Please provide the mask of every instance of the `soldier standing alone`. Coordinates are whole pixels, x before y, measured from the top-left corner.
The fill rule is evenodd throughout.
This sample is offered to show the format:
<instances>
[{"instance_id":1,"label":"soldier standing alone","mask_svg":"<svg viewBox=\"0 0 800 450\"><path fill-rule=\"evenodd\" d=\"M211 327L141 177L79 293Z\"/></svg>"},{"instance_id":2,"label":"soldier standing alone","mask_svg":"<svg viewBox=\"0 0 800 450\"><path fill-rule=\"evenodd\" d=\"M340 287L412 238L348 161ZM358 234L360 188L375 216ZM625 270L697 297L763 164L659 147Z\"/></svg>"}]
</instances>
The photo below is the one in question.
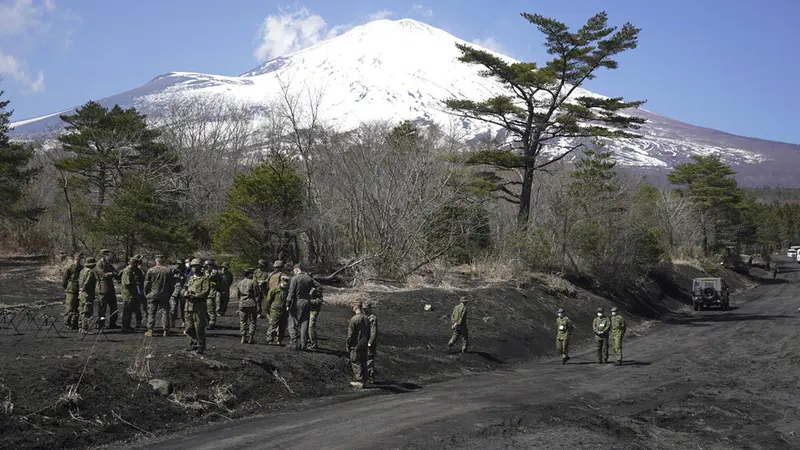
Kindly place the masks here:
<instances>
[{"instance_id":1,"label":"soldier standing alone","mask_svg":"<svg viewBox=\"0 0 800 450\"><path fill-rule=\"evenodd\" d=\"M254 268L247 268L244 273L245 278L238 283L236 292L239 303L240 329L241 339L241 343L255 344L255 335L257 323L257 294L258 288L253 278Z\"/></svg>"},{"instance_id":2,"label":"soldier standing alone","mask_svg":"<svg viewBox=\"0 0 800 450\"><path fill-rule=\"evenodd\" d=\"M79 294L80 332L85 334L89 332L89 326L93 313L93 306L96 298L97 276L94 270L96 263L95 257L88 257L85 266L81 271L79 279Z\"/></svg>"},{"instance_id":3,"label":"soldier standing alone","mask_svg":"<svg viewBox=\"0 0 800 450\"><path fill-rule=\"evenodd\" d=\"M74 254L73 262L66 270L62 280L62 284L66 294L65 303L65 309L66 325L71 329L78 330L79 302L79 282L80 274L84 267L82 263L83 253L78 252Z\"/></svg>"},{"instance_id":4,"label":"soldier standing alone","mask_svg":"<svg viewBox=\"0 0 800 450\"><path fill-rule=\"evenodd\" d=\"M572 321L566 314L564 308L560 308L557 313L557 317L556 324L557 328L556 345L557 352L558 352L562 359L562 365L566 363L570 358L568 354L569 352L569 341L573 327Z\"/></svg>"},{"instance_id":5,"label":"soldier standing alone","mask_svg":"<svg viewBox=\"0 0 800 450\"><path fill-rule=\"evenodd\" d=\"M609 352L609 334L611 323L609 319L605 317L603 308L598 308L596 317L593 322L593 329L595 336L597 347L598 364L603 364L607 363Z\"/></svg>"},{"instance_id":6,"label":"soldier standing alone","mask_svg":"<svg viewBox=\"0 0 800 450\"><path fill-rule=\"evenodd\" d=\"M350 384L355 387L363 387L363 383L366 372L367 349L370 336L370 327L367 317L363 314L361 302L355 302L353 305L354 316L350 319L348 327L347 343L347 347L354 376L354 381Z\"/></svg>"},{"instance_id":7,"label":"soldier standing alone","mask_svg":"<svg viewBox=\"0 0 800 450\"><path fill-rule=\"evenodd\" d=\"M611 332L614 351L616 359L615 366L620 366L623 362L622 343L626 330L626 322L623 316L618 314L618 309L616 306L611 309L612 318L611 319Z\"/></svg>"},{"instance_id":8,"label":"soldier standing alone","mask_svg":"<svg viewBox=\"0 0 800 450\"><path fill-rule=\"evenodd\" d=\"M461 349L461 353L465 353L468 349L469 345L469 337L467 325L468 310L467 305L468 300L465 296L460 298L460 303L454 307L451 318L452 337L446 346L449 352L460 337L462 341Z\"/></svg>"},{"instance_id":9,"label":"soldier standing alone","mask_svg":"<svg viewBox=\"0 0 800 450\"><path fill-rule=\"evenodd\" d=\"M366 370L369 383L374 383L375 367L377 327L377 318L373 311L371 302L367 302L364 306L364 312L367 318L370 328L370 335L367 347Z\"/></svg>"},{"instance_id":10,"label":"soldier standing alone","mask_svg":"<svg viewBox=\"0 0 800 450\"><path fill-rule=\"evenodd\" d=\"M184 319L186 324L185 333L190 338L190 350L193 350L200 354L204 353L206 348L206 334L205 336L207 316L206 312L207 306L207 298L210 294L211 290L210 282L207 276L203 272L203 266L200 259L196 258L191 261L192 274L187 281L185 298L186 300Z\"/></svg>"}]
</instances>

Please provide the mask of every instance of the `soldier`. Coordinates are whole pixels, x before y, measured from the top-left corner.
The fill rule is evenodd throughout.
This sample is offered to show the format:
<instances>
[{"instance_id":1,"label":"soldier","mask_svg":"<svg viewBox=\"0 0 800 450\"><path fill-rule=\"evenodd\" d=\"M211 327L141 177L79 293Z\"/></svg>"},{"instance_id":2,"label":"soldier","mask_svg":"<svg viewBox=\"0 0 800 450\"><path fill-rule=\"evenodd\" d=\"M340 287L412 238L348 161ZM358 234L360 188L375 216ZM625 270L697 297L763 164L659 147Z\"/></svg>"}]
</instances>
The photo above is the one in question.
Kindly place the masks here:
<instances>
[{"instance_id":1,"label":"soldier","mask_svg":"<svg viewBox=\"0 0 800 450\"><path fill-rule=\"evenodd\" d=\"M93 313L93 306L96 298L97 276L94 270L96 263L96 259L90 256L86 261L85 266L81 271L79 279L79 294L80 332L85 334L89 332L89 326Z\"/></svg>"},{"instance_id":2,"label":"soldier","mask_svg":"<svg viewBox=\"0 0 800 450\"><path fill-rule=\"evenodd\" d=\"M777 277L778 269L777 264L773 261L771 261L770 264L770 270L772 274L773 278L775 278Z\"/></svg>"},{"instance_id":3,"label":"soldier","mask_svg":"<svg viewBox=\"0 0 800 450\"><path fill-rule=\"evenodd\" d=\"M207 304L207 298L210 294L211 290L210 282L206 274L203 273L203 262L198 258L191 260L192 275L187 279L186 289L185 322L186 324L185 333L190 339L190 346L189 350L193 350L200 354L204 354L206 347L206 334L205 336L207 316L206 312Z\"/></svg>"},{"instance_id":4,"label":"soldier","mask_svg":"<svg viewBox=\"0 0 800 450\"><path fill-rule=\"evenodd\" d=\"M311 302L309 318L309 349L318 349L316 338L316 326L319 313L320 313L323 302L323 294L321 286L319 287L312 288L311 293ZM310 274L308 275L312 277L314 277Z\"/></svg>"},{"instance_id":5,"label":"soldier","mask_svg":"<svg viewBox=\"0 0 800 450\"><path fill-rule=\"evenodd\" d=\"M308 331L311 302L311 290L314 288L321 289L321 285L306 273L301 264L297 264L294 268L295 275L291 280L287 295L287 304L290 320L290 332L291 340L295 345L295 350L307 350L308 346Z\"/></svg>"},{"instance_id":6,"label":"soldier","mask_svg":"<svg viewBox=\"0 0 800 450\"><path fill-rule=\"evenodd\" d=\"M208 316L208 329L213 330L217 325L217 307L219 304L220 290L222 287L222 274L217 267L213 259L208 259L205 264L204 271L203 271L211 284L211 290L206 301L206 313Z\"/></svg>"},{"instance_id":7,"label":"soldier","mask_svg":"<svg viewBox=\"0 0 800 450\"><path fill-rule=\"evenodd\" d=\"M100 249L100 260L95 268L99 285L98 292L100 299L98 311L98 326L102 329L105 325L105 319L108 318L109 323L108 328L113 329L119 328L116 323L118 318L118 309L116 293L114 287L114 279L120 280L120 276L112 264L112 255L109 249ZM110 314L106 315L106 309Z\"/></svg>"},{"instance_id":8,"label":"soldier","mask_svg":"<svg viewBox=\"0 0 800 450\"><path fill-rule=\"evenodd\" d=\"M244 274L245 278L238 283L237 288L237 297L239 301L240 330L241 338L241 343L255 344L255 335L257 323L257 287L253 277L255 269L247 268Z\"/></svg>"},{"instance_id":9,"label":"soldier","mask_svg":"<svg viewBox=\"0 0 800 450\"><path fill-rule=\"evenodd\" d=\"M467 321L468 311L467 306L468 300L465 296L460 298L460 303L454 307L451 318L452 337L446 346L449 352L460 336L462 342L461 353L465 353L468 348L469 337L468 334Z\"/></svg>"},{"instance_id":10,"label":"soldier","mask_svg":"<svg viewBox=\"0 0 800 450\"><path fill-rule=\"evenodd\" d=\"M366 373L367 348L370 337L370 326L367 318L362 311L362 303L358 301L353 304L354 316L350 319L348 327L347 343L347 347L354 376L354 381L350 384L355 387L363 387L363 383Z\"/></svg>"},{"instance_id":11,"label":"soldier","mask_svg":"<svg viewBox=\"0 0 800 450\"><path fill-rule=\"evenodd\" d=\"M568 355L569 349L569 341L573 327L571 319L567 316L566 316L564 308L560 308L557 313L558 317L556 321L557 330L556 343L556 349L562 359L562 365L566 363L570 358Z\"/></svg>"},{"instance_id":12,"label":"soldier","mask_svg":"<svg viewBox=\"0 0 800 450\"><path fill-rule=\"evenodd\" d=\"M598 308L596 317L593 322L593 330L595 334L597 349L598 364L603 364L607 363L609 351L609 332L611 325L610 320L604 316L604 308Z\"/></svg>"},{"instance_id":13,"label":"soldier","mask_svg":"<svg viewBox=\"0 0 800 450\"><path fill-rule=\"evenodd\" d=\"M375 369L374 371L376 352L377 322L377 318L373 311L371 302L367 302L364 306L364 312L367 318L370 328L370 335L367 347L366 372L367 373L368 383L374 383L375 377L374 379Z\"/></svg>"},{"instance_id":14,"label":"soldier","mask_svg":"<svg viewBox=\"0 0 800 450\"><path fill-rule=\"evenodd\" d=\"M280 284L269 291L265 300L265 305L269 315L269 322L268 333L269 339L266 343L273 344L282 345L282 337L286 335L287 322L286 299L289 287L290 278L283 274L280 278Z\"/></svg>"},{"instance_id":15,"label":"soldier","mask_svg":"<svg viewBox=\"0 0 800 450\"><path fill-rule=\"evenodd\" d=\"M132 317L138 309L139 288L137 282L135 270L138 266L138 261L133 257L129 260L129 264L123 270L121 276L123 306L122 319L122 331L126 333L135 331L131 326Z\"/></svg>"},{"instance_id":16,"label":"soldier","mask_svg":"<svg viewBox=\"0 0 800 450\"><path fill-rule=\"evenodd\" d=\"M144 258L142 254L138 254L133 257L137 262L134 272L137 289L137 293L135 305L133 308L133 314L136 320L136 328L141 328L143 323L143 319L146 319L147 315L146 309L147 301L144 289L145 274L144 269Z\"/></svg>"},{"instance_id":17,"label":"soldier","mask_svg":"<svg viewBox=\"0 0 800 450\"><path fill-rule=\"evenodd\" d=\"M66 292L65 305L65 309L66 325L74 330L78 330L79 300L79 282L80 274L83 269L83 253L76 252L73 258L73 262L66 270L63 276L62 285Z\"/></svg>"},{"instance_id":18,"label":"soldier","mask_svg":"<svg viewBox=\"0 0 800 450\"><path fill-rule=\"evenodd\" d=\"M183 269L183 262L177 261L175 270L173 272L173 291L170 300L170 314L172 323L175 324L179 317L181 320L181 327L185 326L184 318L185 300L184 293L188 277ZM186 263L186 264L190 264L191 260Z\"/></svg>"},{"instance_id":19,"label":"soldier","mask_svg":"<svg viewBox=\"0 0 800 450\"><path fill-rule=\"evenodd\" d=\"M171 326L170 307L170 297L174 290L174 284L173 271L166 266L162 265L163 256L159 255L155 255L155 266L149 269L145 275L144 290L147 300L147 331L144 336L152 337L157 314L160 310L162 314L162 322L163 336L166 337Z\"/></svg>"},{"instance_id":20,"label":"soldier","mask_svg":"<svg viewBox=\"0 0 800 450\"><path fill-rule=\"evenodd\" d=\"M230 262L223 262L221 272L222 283L220 287L220 295L218 309L218 316L223 316L226 314L230 298L230 289L233 285L234 276L230 269Z\"/></svg>"},{"instance_id":21,"label":"soldier","mask_svg":"<svg viewBox=\"0 0 800 450\"><path fill-rule=\"evenodd\" d=\"M626 322L623 316L618 314L618 309L616 306L611 309L612 318L611 319L611 332L614 352L616 357L615 367L623 364L622 342L626 331Z\"/></svg>"},{"instance_id":22,"label":"soldier","mask_svg":"<svg viewBox=\"0 0 800 450\"><path fill-rule=\"evenodd\" d=\"M268 291L267 286L270 273L266 270L267 262L263 259L258 261L258 267L254 272L254 276L253 278L258 288L257 299L257 311L259 319L264 317L264 312L262 306L265 296Z\"/></svg>"}]
</instances>

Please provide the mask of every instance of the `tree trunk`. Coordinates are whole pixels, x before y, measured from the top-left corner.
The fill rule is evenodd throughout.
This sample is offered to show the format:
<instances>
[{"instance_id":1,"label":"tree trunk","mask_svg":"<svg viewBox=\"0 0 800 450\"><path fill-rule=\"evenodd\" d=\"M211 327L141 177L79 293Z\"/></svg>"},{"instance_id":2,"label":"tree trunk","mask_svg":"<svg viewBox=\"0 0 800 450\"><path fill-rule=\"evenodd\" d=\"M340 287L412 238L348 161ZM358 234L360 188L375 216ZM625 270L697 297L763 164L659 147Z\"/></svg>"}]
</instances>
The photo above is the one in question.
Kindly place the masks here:
<instances>
[{"instance_id":1,"label":"tree trunk","mask_svg":"<svg viewBox=\"0 0 800 450\"><path fill-rule=\"evenodd\" d=\"M532 164L530 164L525 168L525 172L523 177L520 201L517 222L517 227L519 231L525 231L527 228L528 222L530 215L531 199L534 168Z\"/></svg>"},{"instance_id":2,"label":"tree trunk","mask_svg":"<svg viewBox=\"0 0 800 450\"><path fill-rule=\"evenodd\" d=\"M68 178L64 176L63 190L68 209L68 214L70 229L70 237L73 251L77 251L78 246L75 232L73 210L69 194L68 185Z\"/></svg>"}]
</instances>

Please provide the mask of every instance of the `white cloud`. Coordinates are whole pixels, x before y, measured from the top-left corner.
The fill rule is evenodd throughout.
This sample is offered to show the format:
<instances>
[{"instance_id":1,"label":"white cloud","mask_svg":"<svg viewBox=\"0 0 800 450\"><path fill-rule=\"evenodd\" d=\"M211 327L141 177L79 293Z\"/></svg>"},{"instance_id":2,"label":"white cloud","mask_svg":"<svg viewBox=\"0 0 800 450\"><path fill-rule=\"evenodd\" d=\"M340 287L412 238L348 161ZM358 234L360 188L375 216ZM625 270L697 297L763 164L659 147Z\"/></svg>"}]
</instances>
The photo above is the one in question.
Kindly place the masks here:
<instances>
[{"instance_id":1,"label":"white cloud","mask_svg":"<svg viewBox=\"0 0 800 450\"><path fill-rule=\"evenodd\" d=\"M412 11L415 13L420 15L424 17L432 17L433 13L432 9L427 8L422 5L418 4L412 4Z\"/></svg>"},{"instance_id":2,"label":"white cloud","mask_svg":"<svg viewBox=\"0 0 800 450\"><path fill-rule=\"evenodd\" d=\"M281 9L279 15L270 15L265 18L258 32L259 45L254 51L254 55L260 62L298 51L330 38L335 37L351 28L351 25L338 25L330 28L321 16L310 13L305 7L301 8L293 12L286 12Z\"/></svg>"},{"instance_id":3,"label":"white cloud","mask_svg":"<svg viewBox=\"0 0 800 450\"><path fill-rule=\"evenodd\" d=\"M44 90L44 75L40 70L35 79L30 75L24 62L18 60L12 55L7 55L0 49L0 75L8 75L17 81L35 92L40 92Z\"/></svg>"},{"instance_id":4,"label":"white cloud","mask_svg":"<svg viewBox=\"0 0 800 450\"><path fill-rule=\"evenodd\" d=\"M387 9L384 9L371 14L370 13L369 20L371 21L384 19L388 19L390 17L394 15L394 12Z\"/></svg>"},{"instance_id":5,"label":"white cloud","mask_svg":"<svg viewBox=\"0 0 800 450\"><path fill-rule=\"evenodd\" d=\"M489 36L481 39L475 39L471 42L474 44L496 52L506 55L508 54L504 46L493 36Z\"/></svg>"}]
</instances>

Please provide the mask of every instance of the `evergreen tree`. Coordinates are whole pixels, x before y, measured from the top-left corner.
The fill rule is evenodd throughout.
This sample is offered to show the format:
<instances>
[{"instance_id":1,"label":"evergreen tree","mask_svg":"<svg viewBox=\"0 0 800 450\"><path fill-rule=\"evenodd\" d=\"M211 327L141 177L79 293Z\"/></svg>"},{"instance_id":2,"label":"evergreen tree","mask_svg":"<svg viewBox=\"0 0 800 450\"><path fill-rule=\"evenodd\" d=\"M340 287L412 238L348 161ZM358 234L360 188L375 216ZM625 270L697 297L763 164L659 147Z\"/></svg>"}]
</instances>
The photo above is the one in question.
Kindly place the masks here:
<instances>
[{"instance_id":1,"label":"evergreen tree","mask_svg":"<svg viewBox=\"0 0 800 450\"><path fill-rule=\"evenodd\" d=\"M518 226L525 227L529 219L534 172L562 159L581 145L580 140L591 137L626 138L639 137L623 130L638 128L638 124L646 122L643 118L620 116L618 111L640 106L644 101L625 102L620 98L573 97L574 92L586 81L593 79L600 68L615 69L619 66L613 58L620 53L637 47L639 30L628 22L619 29L607 26L607 13L601 12L588 20L579 30L571 33L565 24L537 14L521 13L523 17L538 28L545 36L545 49L555 57L540 68L535 62L510 64L491 54L464 44L455 44L461 53L460 62L482 66L481 76L499 81L507 90L508 94L482 100L450 99L445 101L445 106L462 117L475 119L501 127L515 140L511 149L481 150L472 154L468 163L475 165L487 165L500 170L520 170L523 180L510 182L491 175L486 178L506 199L518 205ZM571 146L552 158L544 158L542 153L546 146L564 139L571 140ZM509 186L519 186L519 192L512 190Z\"/></svg>"},{"instance_id":2,"label":"evergreen tree","mask_svg":"<svg viewBox=\"0 0 800 450\"><path fill-rule=\"evenodd\" d=\"M26 207L22 205L25 189L29 184L39 173L41 169L30 167L34 156L34 150L32 146L11 142L8 134L11 130L10 125L10 118L14 111L6 110L11 100L0 100L0 217L7 219L29 219L34 220L44 211L40 208ZM5 92L0 91L0 99Z\"/></svg>"}]
</instances>

